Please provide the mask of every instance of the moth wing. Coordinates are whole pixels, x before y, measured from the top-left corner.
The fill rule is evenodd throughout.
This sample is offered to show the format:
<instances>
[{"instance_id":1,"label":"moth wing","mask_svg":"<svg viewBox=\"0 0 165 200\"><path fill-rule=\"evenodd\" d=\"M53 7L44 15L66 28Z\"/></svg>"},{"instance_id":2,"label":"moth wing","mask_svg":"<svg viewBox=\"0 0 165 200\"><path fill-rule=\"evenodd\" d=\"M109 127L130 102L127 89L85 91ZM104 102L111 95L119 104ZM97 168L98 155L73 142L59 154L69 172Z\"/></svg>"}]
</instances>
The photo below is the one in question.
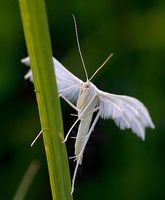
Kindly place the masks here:
<instances>
[{"instance_id":1,"label":"moth wing","mask_svg":"<svg viewBox=\"0 0 165 200\"><path fill-rule=\"evenodd\" d=\"M83 82L83 81L78 78L66 69L57 59L53 58L53 62L56 76L57 85L59 93L60 93L64 96L69 100L73 102L76 102L78 98L81 86Z\"/></svg>"},{"instance_id":2,"label":"moth wing","mask_svg":"<svg viewBox=\"0 0 165 200\"><path fill-rule=\"evenodd\" d=\"M57 85L59 94L61 94L65 97L70 101L74 103L75 102L77 101L81 86L81 85L83 82L66 69L57 59L53 58L53 63L55 71ZM33 78L31 68L25 76L25 79L30 79L33 83ZM20 61L28 66L30 66L30 61L29 57L25 58Z\"/></svg>"},{"instance_id":3,"label":"moth wing","mask_svg":"<svg viewBox=\"0 0 165 200\"><path fill-rule=\"evenodd\" d=\"M98 90L99 103L100 113L100 117L104 118L105 119L109 119L109 118L113 119L117 126L118 126L122 129L131 128L134 133L144 140L145 138L145 127L155 128L153 127L155 127L152 121L148 111L146 107L140 101L135 98L127 96L121 95L116 95L104 92Z\"/></svg>"}]
</instances>

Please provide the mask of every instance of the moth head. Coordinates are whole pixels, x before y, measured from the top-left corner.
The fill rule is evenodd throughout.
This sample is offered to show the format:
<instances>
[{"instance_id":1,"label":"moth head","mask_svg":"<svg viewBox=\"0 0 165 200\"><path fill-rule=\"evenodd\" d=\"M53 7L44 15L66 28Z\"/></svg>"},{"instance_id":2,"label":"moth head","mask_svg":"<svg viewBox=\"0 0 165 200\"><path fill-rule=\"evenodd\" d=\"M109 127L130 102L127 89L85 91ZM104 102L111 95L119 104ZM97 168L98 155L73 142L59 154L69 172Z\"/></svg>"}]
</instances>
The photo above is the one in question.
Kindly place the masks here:
<instances>
[{"instance_id":1,"label":"moth head","mask_svg":"<svg viewBox=\"0 0 165 200\"><path fill-rule=\"evenodd\" d=\"M90 82L88 81L84 83L83 83L82 87L82 91L86 91L89 90L90 86Z\"/></svg>"}]
</instances>

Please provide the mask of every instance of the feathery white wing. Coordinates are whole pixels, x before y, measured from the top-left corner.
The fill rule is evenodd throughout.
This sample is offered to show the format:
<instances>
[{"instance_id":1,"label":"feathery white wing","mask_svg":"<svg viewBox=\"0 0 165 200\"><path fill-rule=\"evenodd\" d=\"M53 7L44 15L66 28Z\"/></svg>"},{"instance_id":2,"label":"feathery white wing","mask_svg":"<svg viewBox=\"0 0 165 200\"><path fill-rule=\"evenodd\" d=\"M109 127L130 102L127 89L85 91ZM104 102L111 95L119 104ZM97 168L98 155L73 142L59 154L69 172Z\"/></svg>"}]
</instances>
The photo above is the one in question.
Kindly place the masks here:
<instances>
[{"instance_id":1,"label":"feathery white wing","mask_svg":"<svg viewBox=\"0 0 165 200\"><path fill-rule=\"evenodd\" d=\"M55 71L56 79L58 90L58 92L62 95L67 99L72 102L76 102L78 97L81 86L81 84L84 82L82 81L71 73L58 61L54 58L53 59L53 63ZM28 78L33 82L33 80L32 73L31 68L25 76L25 79L29 79ZM20 61L28 66L30 66L30 61L29 57L25 58Z\"/></svg>"},{"instance_id":2,"label":"feathery white wing","mask_svg":"<svg viewBox=\"0 0 165 200\"><path fill-rule=\"evenodd\" d=\"M100 101L99 105L100 111L100 117L105 118L103 119L108 119L110 118L114 120L117 126L122 129L131 128L133 132L137 134L140 138L145 139L145 127L149 127L153 128L155 127L152 121L148 111L146 107L138 100L132 97L121 95L116 95L100 91L101 90L97 89L98 97Z\"/></svg>"}]
</instances>

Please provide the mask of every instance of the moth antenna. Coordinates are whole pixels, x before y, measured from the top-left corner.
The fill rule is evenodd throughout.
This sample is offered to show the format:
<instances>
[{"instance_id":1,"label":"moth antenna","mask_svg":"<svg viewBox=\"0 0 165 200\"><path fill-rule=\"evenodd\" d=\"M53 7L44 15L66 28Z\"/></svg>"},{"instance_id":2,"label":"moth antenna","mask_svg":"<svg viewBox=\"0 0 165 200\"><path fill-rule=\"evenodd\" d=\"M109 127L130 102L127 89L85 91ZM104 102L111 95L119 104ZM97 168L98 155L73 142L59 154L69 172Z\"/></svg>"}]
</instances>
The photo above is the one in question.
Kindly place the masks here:
<instances>
[{"instance_id":1,"label":"moth antenna","mask_svg":"<svg viewBox=\"0 0 165 200\"><path fill-rule=\"evenodd\" d=\"M76 37L78 49L82 63L85 73L87 81L88 81L88 76L84 61L81 50L79 40L77 28L77 25L76 20L74 15L72 14L74 22L75 28Z\"/></svg>"},{"instance_id":2,"label":"moth antenna","mask_svg":"<svg viewBox=\"0 0 165 200\"><path fill-rule=\"evenodd\" d=\"M111 53L108 57L103 63L94 73L89 80L90 82L93 78L97 73L109 60L113 55L113 53Z\"/></svg>"}]
</instances>

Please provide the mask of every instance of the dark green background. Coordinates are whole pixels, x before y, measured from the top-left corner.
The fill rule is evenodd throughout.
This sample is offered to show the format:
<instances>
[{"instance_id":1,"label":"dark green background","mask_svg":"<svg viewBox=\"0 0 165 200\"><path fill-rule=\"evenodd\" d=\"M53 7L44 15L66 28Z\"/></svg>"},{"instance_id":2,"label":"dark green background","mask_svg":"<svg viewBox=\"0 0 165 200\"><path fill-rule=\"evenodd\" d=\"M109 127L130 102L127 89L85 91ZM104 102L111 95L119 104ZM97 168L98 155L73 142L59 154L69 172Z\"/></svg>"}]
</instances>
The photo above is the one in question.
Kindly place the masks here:
<instances>
[{"instance_id":1,"label":"dark green background","mask_svg":"<svg viewBox=\"0 0 165 200\"><path fill-rule=\"evenodd\" d=\"M90 200L109 199L114 200L135 199L146 200L165 199L165 130L165 96L164 92L165 78L165 0L152 0L148 1L140 0L128 0L66 1L46 0L53 54L64 66L81 79L85 81L85 76L77 49L72 14L76 15L81 46L88 73L90 77L112 51L115 55L96 76L92 81L96 84L98 88L108 92L133 96L142 101L149 110L156 128L155 130L147 129L145 142L141 141L138 137L129 130L123 131L119 130L113 122L100 119L92 135L84 156L84 164L79 170L74 198L76 200ZM31 186L25 199L51 199L49 181L42 138L41 136L31 149L30 144L40 130L40 126L37 107L33 85L23 78L28 69L19 61L27 55L18 3L14 0L1 0L0 7L0 108L1 112L0 127L0 199L7 200L12 198L27 168L34 159L40 163L40 168ZM76 119L68 114L73 112L67 104L62 101L62 107L64 119L65 133ZM69 149L69 156L73 156L73 140L69 140L67 144ZM73 171L72 160L70 160L71 174Z\"/></svg>"}]
</instances>

